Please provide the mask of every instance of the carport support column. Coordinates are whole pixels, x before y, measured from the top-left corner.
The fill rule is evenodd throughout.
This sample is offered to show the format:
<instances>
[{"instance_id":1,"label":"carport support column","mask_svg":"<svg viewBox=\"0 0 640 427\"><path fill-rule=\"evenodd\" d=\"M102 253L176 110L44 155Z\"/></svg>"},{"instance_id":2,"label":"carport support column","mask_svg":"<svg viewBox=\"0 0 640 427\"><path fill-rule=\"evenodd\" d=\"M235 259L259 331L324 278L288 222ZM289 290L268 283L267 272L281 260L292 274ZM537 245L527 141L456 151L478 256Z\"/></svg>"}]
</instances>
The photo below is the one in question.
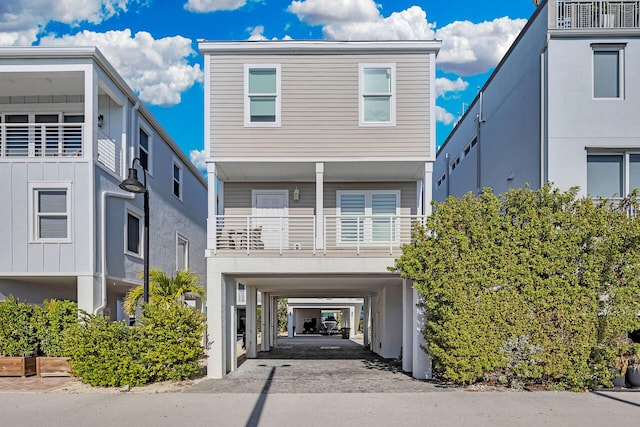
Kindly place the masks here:
<instances>
[{"instance_id":1,"label":"carport support column","mask_svg":"<svg viewBox=\"0 0 640 427\"><path fill-rule=\"evenodd\" d=\"M269 322L270 314L270 297L269 293L263 292L262 295L261 305L262 309L261 314L261 351L269 351L270 335L271 335L270 330Z\"/></svg>"},{"instance_id":2,"label":"carport support column","mask_svg":"<svg viewBox=\"0 0 640 427\"><path fill-rule=\"evenodd\" d=\"M227 332L226 297L226 279L224 274L210 268L207 274L208 280L207 284L208 308L207 312L208 319L212 319L208 322L208 339L210 343L208 358L208 377L213 378L221 378L225 376L227 372L227 356L226 345ZM211 258L208 262L209 267L214 264Z\"/></svg>"},{"instance_id":3,"label":"carport support column","mask_svg":"<svg viewBox=\"0 0 640 427\"><path fill-rule=\"evenodd\" d=\"M315 238L317 250L324 250L325 246L324 237L324 203L323 205L324 197L323 191L324 177L324 163L316 163L316 207L315 211L316 219L316 234Z\"/></svg>"},{"instance_id":4,"label":"carport support column","mask_svg":"<svg viewBox=\"0 0 640 427\"><path fill-rule=\"evenodd\" d=\"M256 358L258 353L257 344L257 288L254 286L245 286L246 292L246 311L245 334L246 356L248 358Z\"/></svg>"},{"instance_id":5,"label":"carport support column","mask_svg":"<svg viewBox=\"0 0 640 427\"><path fill-rule=\"evenodd\" d=\"M426 342L422 333L426 319L426 315L422 307L417 307L419 300L418 292L414 289L412 290L413 298L413 311L414 315L413 322L413 361L412 376L417 379L432 379L432 362L430 358L422 348Z\"/></svg>"},{"instance_id":6,"label":"carport support column","mask_svg":"<svg viewBox=\"0 0 640 427\"><path fill-rule=\"evenodd\" d=\"M271 326L272 324L271 330L270 349L275 347L276 343L276 339L278 335L278 318L277 303L278 299L275 297L271 297Z\"/></svg>"},{"instance_id":7,"label":"carport support column","mask_svg":"<svg viewBox=\"0 0 640 427\"><path fill-rule=\"evenodd\" d=\"M371 298L372 297L368 296L364 298L364 307L363 330L363 344L365 348L370 348L371 341L370 332L371 310Z\"/></svg>"},{"instance_id":8,"label":"carport support column","mask_svg":"<svg viewBox=\"0 0 640 427\"><path fill-rule=\"evenodd\" d=\"M414 310L415 309L412 285L412 282L406 279L403 279L403 331L402 354L402 370L405 372L411 372L413 369L413 352Z\"/></svg>"},{"instance_id":9,"label":"carport support column","mask_svg":"<svg viewBox=\"0 0 640 427\"><path fill-rule=\"evenodd\" d=\"M293 330L295 323L294 319L293 308L289 305L287 305L287 334L288 338L293 338L294 336L294 330Z\"/></svg>"},{"instance_id":10,"label":"carport support column","mask_svg":"<svg viewBox=\"0 0 640 427\"><path fill-rule=\"evenodd\" d=\"M236 301L237 283L234 278L226 275L223 275L223 284L225 287L226 302L224 307L226 327L224 331L225 335L226 351L226 372L234 372L237 368L237 334L236 311Z\"/></svg>"}]
</instances>

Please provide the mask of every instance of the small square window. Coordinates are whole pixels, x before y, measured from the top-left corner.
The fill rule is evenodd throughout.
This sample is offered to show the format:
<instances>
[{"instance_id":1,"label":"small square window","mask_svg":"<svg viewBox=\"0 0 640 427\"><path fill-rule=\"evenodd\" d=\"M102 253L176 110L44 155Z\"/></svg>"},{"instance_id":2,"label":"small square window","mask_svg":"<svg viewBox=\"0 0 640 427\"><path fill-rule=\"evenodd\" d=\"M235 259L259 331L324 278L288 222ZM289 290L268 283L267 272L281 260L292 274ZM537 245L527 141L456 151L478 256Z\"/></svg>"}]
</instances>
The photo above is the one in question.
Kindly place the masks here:
<instances>
[{"instance_id":1,"label":"small square window","mask_svg":"<svg viewBox=\"0 0 640 427\"><path fill-rule=\"evenodd\" d=\"M149 159L150 155L149 136L141 127L139 133L139 145L138 158L139 156L141 166L146 170L149 171Z\"/></svg>"},{"instance_id":2,"label":"small square window","mask_svg":"<svg viewBox=\"0 0 640 427\"><path fill-rule=\"evenodd\" d=\"M176 250L176 271L188 270L188 240L180 235L177 235Z\"/></svg>"},{"instance_id":3,"label":"small square window","mask_svg":"<svg viewBox=\"0 0 640 427\"><path fill-rule=\"evenodd\" d=\"M182 168L179 164L174 161L173 166L173 192L174 196L181 200L182 194L181 190L182 190L181 184L182 180Z\"/></svg>"},{"instance_id":4,"label":"small square window","mask_svg":"<svg viewBox=\"0 0 640 427\"><path fill-rule=\"evenodd\" d=\"M126 222L126 252L137 255L142 255L141 244L141 237L142 233L141 230L142 221L140 216L130 211L127 211Z\"/></svg>"},{"instance_id":5,"label":"small square window","mask_svg":"<svg viewBox=\"0 0 640 427\"><path fill-rule=\"evenodd\" d=\"M395 125L395 64L360 64L360 125Z\"/></svg>"},{"instance_id":6,"label":"small square window","mask_svg":"<svg viewBox=\"0 0 640 427\"><path fill-rule=\"evenodd\" d=\"M280 125L280 107L281 103L280 90L280 68L279 64L266 64L262 65L245 65L245 126L263 126L267 127Z\"/></svg>"},{"instance_id":7,"label":"small square window","mask_svg":"<svg viewBox=\"0 0 640 427\"><path fill-rule=\"evenodd\" d=\"M65 240L69 239L69 214L68 191L66 188L57 189L51 188L45 189L35 189L34 193L35 199L35 240Z\"/></svg>"},{"instance_id":8,"label":"small square window","mask_svg":"<svg viewBox=\"0 0 640 427\"><path fill-rule=\"evenodd\" d=\"M593 45L593 98L600 98L617 99L623 97L624 80L623 53L623 47L618 45Z\"/></svg>"}]
</instances>

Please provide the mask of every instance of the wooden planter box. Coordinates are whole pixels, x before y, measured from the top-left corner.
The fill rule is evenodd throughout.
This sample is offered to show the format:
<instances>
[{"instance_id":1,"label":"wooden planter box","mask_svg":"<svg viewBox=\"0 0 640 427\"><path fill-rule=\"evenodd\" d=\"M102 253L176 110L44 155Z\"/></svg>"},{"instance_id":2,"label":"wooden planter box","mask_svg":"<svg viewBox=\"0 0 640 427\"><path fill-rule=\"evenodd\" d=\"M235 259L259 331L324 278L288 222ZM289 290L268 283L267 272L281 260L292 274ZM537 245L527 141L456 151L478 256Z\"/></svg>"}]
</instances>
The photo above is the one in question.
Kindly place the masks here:
<instances>
[{"instance_id":1,"label":"wooden planter box","mask_svg":"<svg viewBox=\"0 0 640 427\"><path fill-rule=\"evenodd\" d=\"M70 376L70 366L68 363L68 357L46 357L42 356L37 358L36 365L37 376L44 377L52 376L61 377Z\"/></svg>"},{"instance_id":2,"label":"wooden planter box","mask_svg":"<svg viewBox=\"0 0 640 427\"><path fill-rule=\"evenodd\" d=\"M36 356L29 356L27 357L0 357L0 376L14 376L23 377L36 375Z\"/></svg>"}]
</instances>

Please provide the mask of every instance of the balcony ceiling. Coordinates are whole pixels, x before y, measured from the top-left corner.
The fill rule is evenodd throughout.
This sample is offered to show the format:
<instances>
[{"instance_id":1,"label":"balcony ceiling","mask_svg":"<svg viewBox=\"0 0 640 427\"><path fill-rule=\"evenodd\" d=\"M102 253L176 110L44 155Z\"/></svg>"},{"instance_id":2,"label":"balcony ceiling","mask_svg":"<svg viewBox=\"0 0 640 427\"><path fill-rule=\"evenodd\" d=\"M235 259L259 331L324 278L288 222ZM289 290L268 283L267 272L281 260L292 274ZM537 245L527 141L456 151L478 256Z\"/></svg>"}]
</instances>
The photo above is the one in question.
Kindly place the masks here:
<instances>
[{"instance_id":1,"label":"balcony ceiling","mask_svg":"<svg viewBox=\"0 0 640 427\"><path fill-rule=\"evenodd\" d=\"M355 274L353 275L338 275L334 276L328 275L242 275L234 276L239 283L251 286L256 286L260 292L268 292L275 296L283 298L358 298L371 295L382 290L386 285L401 285L402 280L398 275L384 274Z\"/></svg>"},{"instance_id":2,"label":"balcony ceiling","mask_svg":"<svg viewBox=\"0 0 640 427\"><path fill-rule=\"evenodd\" d=\"M84 80L82 72L31 72L17 73L9 72L7 73L0 73L0 96L16 96L55 95L80 95L84 93Z\"/></svg>"},{"instance_id":3,"label":"balcony ceiling","mask_svg":"<svg viewBox=\"0 0 640 427\"><path fill-rule=\"evenodd\" d=\"M411 181L420 179L424 177L424 161L354 161L324 162L324 181L330 182L353 181L363 182L398 181ZM218 177L224 181L248 182L285 181L303 181L314 182L316 178L315 162L292 162L264 161L262 162L216 162Z\"/></svg>"}]
</instances>

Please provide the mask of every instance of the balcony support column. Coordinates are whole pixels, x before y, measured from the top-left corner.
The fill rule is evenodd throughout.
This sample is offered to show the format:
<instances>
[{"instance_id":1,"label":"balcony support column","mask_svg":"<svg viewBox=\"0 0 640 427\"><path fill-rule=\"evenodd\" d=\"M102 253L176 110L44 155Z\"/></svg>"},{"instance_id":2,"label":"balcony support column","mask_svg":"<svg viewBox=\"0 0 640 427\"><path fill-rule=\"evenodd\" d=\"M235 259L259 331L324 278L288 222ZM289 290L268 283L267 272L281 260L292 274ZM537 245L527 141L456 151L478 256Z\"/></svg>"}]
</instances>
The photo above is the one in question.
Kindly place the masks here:
<instances>
[{"instance_id":1,"label":"balcony support column","mask_svg":"<svg viewBox=\"0 0 640 427\"><path fill-rule=\"evenodd\" d=\"M423 210L422 214L426 216L431 215L432 188L433 166L433 162L425 162L424 170L423 193L423 198L422 202Z\"/></svg>"},{"instance_id":2,"label":"balcony support column","mask_svg":"<svg viewBox=\"0 0 640 427\"><path fill-rule=\"evenodd\" d=\"M315 248L318 250L323 250L325 245L324 238L324 202L323 194L324 182L324 163L316 163L316 207L315 211L316 219L316 225Z\"/></svg>"},{"instance_id":3,"label":"balcony support column","mask_svg":"<svg viewBox=\"0 0 640 427\"><path fill-rule=\"evenodd\" d=\"M419 297L416 290L412 288L413 311L413 325L412 334L413 342L412 349L413 353L412 358L412 376L417 379L432 379L432 363L431 359L423 349L426 342L422 333L426 320L427 316L422 307L418 307ZM408 281L408 286L413 287L412 281Z\"/></svg>"}]
</instances>

